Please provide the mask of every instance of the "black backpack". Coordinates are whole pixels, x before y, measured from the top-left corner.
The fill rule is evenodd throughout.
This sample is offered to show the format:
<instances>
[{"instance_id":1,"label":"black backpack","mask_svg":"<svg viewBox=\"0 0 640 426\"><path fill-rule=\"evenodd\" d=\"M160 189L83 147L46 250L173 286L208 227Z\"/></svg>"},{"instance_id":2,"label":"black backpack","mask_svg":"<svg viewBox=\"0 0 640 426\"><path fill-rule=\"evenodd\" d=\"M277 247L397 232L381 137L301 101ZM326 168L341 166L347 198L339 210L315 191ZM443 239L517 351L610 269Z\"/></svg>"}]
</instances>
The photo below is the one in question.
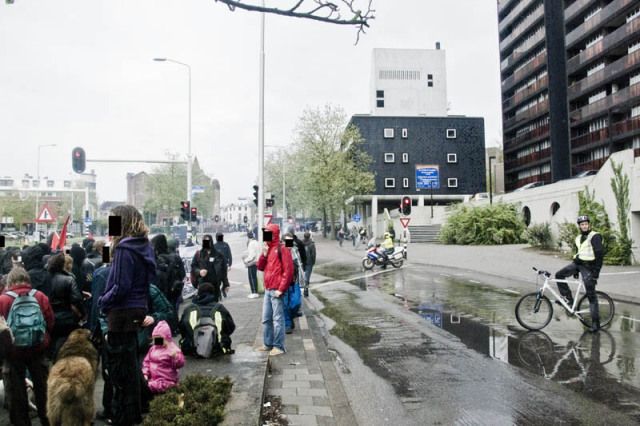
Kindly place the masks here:
<instances>
[{"instance_id":1,"label":"black backpack","mask_svg":"<svg viewBox=\"0 0 640 426\"><path fill-rule=\"evenodd\" d=\"M169 254L160 254L156 260L156 273L155 284L165 296L166 296L173 286L176 273L175 272L175 265L172 256Z\"/></svg>"}]
</instances>

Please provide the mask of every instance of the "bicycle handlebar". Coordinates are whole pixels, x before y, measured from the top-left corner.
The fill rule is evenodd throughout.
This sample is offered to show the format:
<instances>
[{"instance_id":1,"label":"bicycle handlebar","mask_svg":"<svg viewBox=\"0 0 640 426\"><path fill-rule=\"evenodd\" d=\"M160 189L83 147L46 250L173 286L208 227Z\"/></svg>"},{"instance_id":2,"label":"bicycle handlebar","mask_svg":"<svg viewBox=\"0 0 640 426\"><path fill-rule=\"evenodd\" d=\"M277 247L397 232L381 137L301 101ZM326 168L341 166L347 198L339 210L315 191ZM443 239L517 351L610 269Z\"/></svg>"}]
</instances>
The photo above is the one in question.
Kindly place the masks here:
<instances>
[{"instance_id":1,"label":"bicycle handlebar","mask_svg":"<svg viewBox=\"0 0 640 426\"><path fill-rule=\"evenodd\" d=\"M543 270L539 270L535 267L531 268L539 275L544 275L546 277L551 277L551 273L548 272Z\"/></svg>"}]
</instances>

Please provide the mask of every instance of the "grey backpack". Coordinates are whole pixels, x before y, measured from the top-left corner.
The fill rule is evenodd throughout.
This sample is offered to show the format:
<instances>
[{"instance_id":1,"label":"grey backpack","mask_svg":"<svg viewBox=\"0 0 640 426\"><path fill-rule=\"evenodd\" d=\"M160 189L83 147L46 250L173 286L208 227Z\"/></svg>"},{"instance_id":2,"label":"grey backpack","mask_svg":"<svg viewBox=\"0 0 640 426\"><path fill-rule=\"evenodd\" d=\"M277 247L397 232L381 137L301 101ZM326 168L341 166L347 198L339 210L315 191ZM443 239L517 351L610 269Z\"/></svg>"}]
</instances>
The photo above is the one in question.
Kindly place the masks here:
<instances>
[{"instance_id":1,"label":"grey backpack","mask_svg":"<svg viewBox=\"0 0 640 426\"><path fill-rule=\"evenodd\" d=\"M198 319L193 331L195 349L198 356L204 358L211 358L223 352L219 340L218 329L215 323L214 316L219 304L216 304L211 311L207 313L199 307L197 307Z\"/></svg>"}]
</instances>

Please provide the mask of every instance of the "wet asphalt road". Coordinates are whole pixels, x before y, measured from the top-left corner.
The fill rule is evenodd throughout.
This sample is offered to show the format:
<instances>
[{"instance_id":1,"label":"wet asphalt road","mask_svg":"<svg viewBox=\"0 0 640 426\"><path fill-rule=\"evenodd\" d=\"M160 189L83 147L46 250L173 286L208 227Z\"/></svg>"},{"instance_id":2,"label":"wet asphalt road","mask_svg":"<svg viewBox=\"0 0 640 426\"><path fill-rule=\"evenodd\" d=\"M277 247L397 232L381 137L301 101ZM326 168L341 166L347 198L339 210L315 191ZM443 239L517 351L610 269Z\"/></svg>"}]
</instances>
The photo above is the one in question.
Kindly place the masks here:
<instances>
[{"instance_id":1,"label":"wet asphalt road","mask_svg":"<svg viewBox=\"0 0 640 426\"><path fill-rule=\"evenodd\" d=\"M522 294L535 290L534 285L525 286L456 270L440 269L407 263L400 269L363 271L357 257L317 265L313 273L327 277L323 282L313 285L314 293L322 303L329 346L334 350L342 381L359 424L636 424L640 423L640 381L636 357L639 347L637 336L640 306L616 302L616 315L610 327L594 337L576 320L568 317L556 307L553 320L542 332L528 333L517 324L514 313L515 304Z\"/></svg>"}]
</instances>

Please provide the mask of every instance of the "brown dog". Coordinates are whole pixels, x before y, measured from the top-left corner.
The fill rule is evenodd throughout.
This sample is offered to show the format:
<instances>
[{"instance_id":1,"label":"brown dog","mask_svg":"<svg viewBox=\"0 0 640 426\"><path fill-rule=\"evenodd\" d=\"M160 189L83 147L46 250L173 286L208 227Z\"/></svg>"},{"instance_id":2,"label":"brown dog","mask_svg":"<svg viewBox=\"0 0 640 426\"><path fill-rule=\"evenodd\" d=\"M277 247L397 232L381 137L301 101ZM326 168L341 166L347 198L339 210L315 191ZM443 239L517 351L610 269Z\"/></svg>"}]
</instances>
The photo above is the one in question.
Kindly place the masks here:
<instances>
[{"instance_id":1,"label":"brown dog","mask_svg":"<svg viewBox=\"0 0 640 426\"><path fill-rule=\"evenodd\" d=\"M51 369L47 383L47 415L52 426L59 426L90 425L93 419L94 411L94 391L97 371L98 353L90 340L90 332L85 329L77 329L71 333L59 352L57 361Z\"/></svg>"}]
</instances>

